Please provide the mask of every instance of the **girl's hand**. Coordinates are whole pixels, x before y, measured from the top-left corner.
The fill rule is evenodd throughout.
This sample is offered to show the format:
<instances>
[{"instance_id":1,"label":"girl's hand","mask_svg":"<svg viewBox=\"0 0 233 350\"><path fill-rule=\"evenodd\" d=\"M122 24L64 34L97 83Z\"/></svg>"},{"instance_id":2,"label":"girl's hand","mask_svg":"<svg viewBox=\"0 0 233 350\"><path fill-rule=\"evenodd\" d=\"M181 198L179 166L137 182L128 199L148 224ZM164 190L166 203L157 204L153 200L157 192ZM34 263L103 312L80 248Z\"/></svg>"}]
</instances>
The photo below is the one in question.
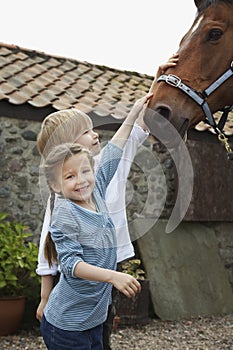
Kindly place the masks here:
<instances>
[{"instance_id":1,"label":"girl's hand","mask_svg":"<svg viewBox=\"0 0 233 350\"><path fill-rule=\"evenodd\" d=\"M142 112L143 112L143 108L148 101L153 95L153 94L154 93L150 92L143 97L137 100L131 110L122 124L113 137L112 136L111 142L117 145L121 148L125 148L124 147L132 130L132 128L136 120L139 116L141 111Z\"/></svg>"},{"instance_id":2,"label":"girl's hand","mask_svg":"<svg viewBox=\"0 0 233 350\"><path fill-rule=\"evenodd\" d=\"M136 279L132 276L128 274L116 271L114 271L111 282L115 288L116 288L125 295L130 298L135 296L135 295L141 291L141 286L137 279Z\"/></svg>"},{"instance_id":3,"label":"girl's hand","mask_svg":"<svg viewBox=\"0 0 233 350\"><path fill-rule=\"evenodd\" d=\"M127 119L132 118L134 122L138 117L139 117L140 113L143 109L143 108L148 101L150 100L153 95L153 94L151 91L144 96L136 101L133 106L131 110L128 115Z\"/></svg>"},{"instance_id":4,"label":"girl's hand","mask_svg":"<svg viewBox=\"0 0 233 350\"><path fill-rule=\"evenodd\" d=\"M41 322L43 315L44 309L47 303L47 300L45 300L41 299L40 303L36 311L36 317L39 322Z\"/></svg>"}]
</instances>

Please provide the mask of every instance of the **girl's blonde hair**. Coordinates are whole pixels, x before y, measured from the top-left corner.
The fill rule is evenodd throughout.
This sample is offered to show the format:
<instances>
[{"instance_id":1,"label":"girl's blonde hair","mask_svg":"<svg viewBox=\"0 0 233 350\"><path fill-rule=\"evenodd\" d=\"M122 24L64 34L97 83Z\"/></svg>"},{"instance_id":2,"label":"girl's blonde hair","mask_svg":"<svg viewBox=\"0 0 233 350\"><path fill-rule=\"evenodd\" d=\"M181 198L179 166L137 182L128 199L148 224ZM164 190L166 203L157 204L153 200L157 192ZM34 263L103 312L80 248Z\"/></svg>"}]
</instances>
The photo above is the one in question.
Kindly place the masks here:
<instances>
[{"instance_id":1,"label":"girl's blonde hair","mask_svg":"<svg viewBox=\"0 0 233 350\"><path fill-rule=\"evenodd\" d=\"M37 137L37 146L38 150L45 159L53 147L61 144L69 142L73 142L87 130L93 128L93 124L91 119L88 115L81 111L74 108L58 111L48 115L44 120L41 125L41 129Z\"/></svg>"},{"instance_id":2,"label":"girl's blonde hair","mask_svg":"<svg viewBox=\"0 0 233 350\"><path fill-rule=\"evenodd\" d=\"M89 161L94 172L94 160L89 150L85 148L81 145L76 143L63 143L52 148L45 159L42 165L44 173L48 183L50 190L51 195L50 198L50 206L51 216L53 210L55 198L55 193L51 186L56 180L56 174L57 166L61 166L67 160L74 155L79 154L86 154ZM44 251L45 257L48 261L50 267L53 262L57 263L57 254L56 250L55 245L51 237L51 233L49 231L45 239Z\"/></svg>"}]
</instances>

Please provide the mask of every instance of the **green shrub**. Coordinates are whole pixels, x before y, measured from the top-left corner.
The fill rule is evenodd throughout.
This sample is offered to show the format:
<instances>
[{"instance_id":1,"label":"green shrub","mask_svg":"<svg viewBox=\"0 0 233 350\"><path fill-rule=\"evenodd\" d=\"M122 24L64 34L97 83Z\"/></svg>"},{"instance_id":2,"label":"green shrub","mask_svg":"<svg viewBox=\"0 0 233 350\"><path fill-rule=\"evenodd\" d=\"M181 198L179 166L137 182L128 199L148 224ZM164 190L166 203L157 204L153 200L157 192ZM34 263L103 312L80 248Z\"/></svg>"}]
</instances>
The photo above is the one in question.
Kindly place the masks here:
<instances>
[{"instance_id":1,"label":"green shrub","mask_svg":"<svg viewBox=\"0 0 233 350\"><path fill-rule=\"evenodd\" d=\"M129 260L121 263L122 272L126 273L131 275L137 279L144 280L145 278L145 272L144 270L140 268L141 262L141 260L139 259L131 259Z\"/></svg>"},{"instance_id":2,"label":"green shrub","mask_svg":"<svg viewBox=\"0 0 233 350\"><path fill-rule=\"evenodd\" d=\"M10 221L6 219L8 215L5 213L0 212L0 297L13 296L21 296L23 295L30 299L34 299L39 294L40 280L35 271L36 270L38 254L38 246L29 239L32 235L27 228L22 223Z\"/></svg>"}]
</instances>

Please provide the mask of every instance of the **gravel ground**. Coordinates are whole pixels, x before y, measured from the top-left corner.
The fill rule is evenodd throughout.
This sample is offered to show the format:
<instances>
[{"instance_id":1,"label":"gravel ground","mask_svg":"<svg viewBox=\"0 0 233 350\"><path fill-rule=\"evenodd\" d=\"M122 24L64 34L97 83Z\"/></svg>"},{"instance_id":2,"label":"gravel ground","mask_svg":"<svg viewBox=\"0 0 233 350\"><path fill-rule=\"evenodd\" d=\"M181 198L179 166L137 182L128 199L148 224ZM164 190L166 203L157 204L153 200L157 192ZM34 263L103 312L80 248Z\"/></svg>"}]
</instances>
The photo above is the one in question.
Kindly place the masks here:
<instances>
[{"instance_id":1,"label":"gravel ground","mask_svg":"<svg viewBox=\"0 0 233 350\"><path fill-rule=\"evenodd\" d=\"M178 322L164 321L157 319L151 319L148 325L137 327L118 328L112 335L112 350L177 350L224 350L226 349L233 350L233 314L221 317L217 317L192 319ZM0 350L8 349L9 350L47 350L37 328L30 332L22 331L14 335L6 337L0 337Z\"/></svg>"}]
</instances>

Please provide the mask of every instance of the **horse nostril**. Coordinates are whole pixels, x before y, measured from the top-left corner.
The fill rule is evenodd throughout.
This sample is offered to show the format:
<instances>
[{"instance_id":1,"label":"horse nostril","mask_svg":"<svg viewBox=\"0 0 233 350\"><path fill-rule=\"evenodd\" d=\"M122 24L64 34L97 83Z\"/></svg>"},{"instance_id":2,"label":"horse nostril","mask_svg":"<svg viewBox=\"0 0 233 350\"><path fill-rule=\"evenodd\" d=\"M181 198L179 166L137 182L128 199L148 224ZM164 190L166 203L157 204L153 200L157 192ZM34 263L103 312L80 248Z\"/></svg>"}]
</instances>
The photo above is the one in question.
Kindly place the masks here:
<instances>
[{"instance_id":1,"label":"horse nostril","mask_svg":"<svg viewBox=\"0 0 233 350\"><path fill-rule=\"evenodd\" d=\"M156 108L156 112L157 112L161 115L168 120L169 120L171 115L171 111L168 107L164 106L160 106Z\"/></svg>"}]
</instances>

